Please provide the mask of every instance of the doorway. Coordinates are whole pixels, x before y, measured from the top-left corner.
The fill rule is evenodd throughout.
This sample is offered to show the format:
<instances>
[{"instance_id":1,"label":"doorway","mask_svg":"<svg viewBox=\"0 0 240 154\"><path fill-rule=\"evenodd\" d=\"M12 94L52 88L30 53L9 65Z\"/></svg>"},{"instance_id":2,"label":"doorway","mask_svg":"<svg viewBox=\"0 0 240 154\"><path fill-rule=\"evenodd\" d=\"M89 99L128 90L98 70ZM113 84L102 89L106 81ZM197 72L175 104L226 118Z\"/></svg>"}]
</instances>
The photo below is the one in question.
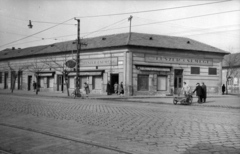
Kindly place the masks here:
<instances>
[{"instance_id":1,"label":"doorway","mask_svg":"<svg viewBox=\"0 0 240 154\"><path fill-rule=\"evenodd\" d=\"M175 69L174 72L174 94L180 94L182 86L183 80L182 82L183 78L183 70L181 69Z\"/></svg>"},{"instance_id":2,"label":"doorway","mask_svg":"<svg viewBox=\"0 0 240 154\"><path fill-rule=\"evenodd\" d=\"M63 75L57 75L57 91L63 91Z\"/></svg>"},{"instance_id":3,"label":"doorway","mask_svg":"<svg viewBox=\"0 0 240 154\"><path fill-rule=\"evenodd\" d=\"M5 72L4 75L4 89L8 89L8 72Z\"/></svg>"},{"instance_id":4,"label":"doorway","mask_svg":"<svg viewBox=\"0 0 240 154\"><path fill-rule=\"evenodd\" d=\"M119 74L111 74L110 76L110 80L111 84L110 82L111 86L111 92L113 95L114 91L114 84L116 83L120 84L119 81Z\"/></svg>"},{"instance_id":5,"label":"doorway","mask_svg":"<svg viewBox=\"0 0 240 154\"><path fill-rule=\"evenodd\" d=\"M31 89L32 81L32 76L28 76L28 91L32 90Z\"/></svg>"}]
</instances>

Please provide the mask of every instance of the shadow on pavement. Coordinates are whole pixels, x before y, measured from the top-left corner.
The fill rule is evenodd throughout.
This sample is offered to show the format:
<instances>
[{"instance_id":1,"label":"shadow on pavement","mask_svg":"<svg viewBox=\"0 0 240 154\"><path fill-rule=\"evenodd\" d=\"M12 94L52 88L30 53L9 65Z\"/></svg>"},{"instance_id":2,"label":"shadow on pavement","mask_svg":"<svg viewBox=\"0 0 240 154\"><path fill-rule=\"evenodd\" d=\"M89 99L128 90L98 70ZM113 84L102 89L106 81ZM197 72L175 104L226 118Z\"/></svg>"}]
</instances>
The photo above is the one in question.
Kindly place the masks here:
<instances>
[{"instance_id":1,"label":"shadow on pavement","mask_svg":"<svg viewBox=\"0 0 240 154\"><path fill-rule=\"evenodd\" d=\"M184 154L190 154L194 153L194 154L198 153L199 154L204 153L208 154L209 152L209 154L213 153L220 154L224 153L229 154L240 154L240 150L239 148L235 148L233 143L228 146L222 145L215 145L211 143L199 143L197 144L192 147L185 149L187 150L181 153Z\"/></svg>"}]
</instances>

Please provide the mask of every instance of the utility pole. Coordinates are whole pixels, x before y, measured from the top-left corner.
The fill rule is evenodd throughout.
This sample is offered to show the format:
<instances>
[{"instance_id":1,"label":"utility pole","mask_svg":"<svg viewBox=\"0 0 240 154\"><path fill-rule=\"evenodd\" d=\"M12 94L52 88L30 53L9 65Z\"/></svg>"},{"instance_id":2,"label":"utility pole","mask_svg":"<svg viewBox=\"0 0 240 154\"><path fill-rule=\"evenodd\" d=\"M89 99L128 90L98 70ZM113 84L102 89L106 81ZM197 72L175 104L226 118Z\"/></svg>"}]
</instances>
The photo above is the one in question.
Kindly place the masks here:
<instances>
[{"instance_id":1,"label":"utility pole","mask_svg":"<svg viewBox=\"0 0 240 154\"><path fill-rule=\"evenodd\" d=\"M81 97L80 90L80 52L81 48L80 35L80 19L76 19L76 17L75 20L77 20L78 24L77 35L77 48L76 61L77 65L76 63L76 83L75 87L76 85L75 97L77 96Z\"/></svg>"},{"instance_id":2,"label":"utility pole","mask_svg":"<svg viewBox=\"0 0 240 154\"><path fill-rule=\"evenodd\" d=\"M133 16L131 14L130 17L129 16L128 21L130 21L130 25L129 32L131 35L131 23Z\"/></svg>"}]
</instances>

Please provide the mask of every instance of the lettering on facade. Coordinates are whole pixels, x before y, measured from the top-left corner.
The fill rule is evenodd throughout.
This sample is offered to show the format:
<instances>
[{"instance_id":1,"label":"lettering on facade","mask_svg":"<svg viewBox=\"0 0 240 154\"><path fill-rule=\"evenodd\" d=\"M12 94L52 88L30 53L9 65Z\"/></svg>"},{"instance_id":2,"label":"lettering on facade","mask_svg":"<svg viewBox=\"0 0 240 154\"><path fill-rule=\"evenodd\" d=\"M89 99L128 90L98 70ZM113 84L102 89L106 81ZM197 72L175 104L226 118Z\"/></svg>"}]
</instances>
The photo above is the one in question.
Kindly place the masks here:
<instances>
[{"instance_id":1,"label":"lettering on facade","mask_svg":"<svg viewBox=\"0 0 240 154\"><path fill-rule=\"evenodd\" d=\"M194 65L201 65L212 66L213 64L213 60L211 59L204 59L194 58L190 58L174 57L163 56L147 55L149 54L145 55L145 60L146 62L163 63L181 64Z\"/></svg>"},{"instance_id":2,"label":"lettering on facade","mask_svg":"<svg viewBox=\"0 0 240 154\"><path fill-rule=\"evenodd\" d=\"M80 66L117 66L118 64L118 58L116 57L114 58L106 58L98 59L94 59L80 60Z\"/></svg>"}]
</instances>

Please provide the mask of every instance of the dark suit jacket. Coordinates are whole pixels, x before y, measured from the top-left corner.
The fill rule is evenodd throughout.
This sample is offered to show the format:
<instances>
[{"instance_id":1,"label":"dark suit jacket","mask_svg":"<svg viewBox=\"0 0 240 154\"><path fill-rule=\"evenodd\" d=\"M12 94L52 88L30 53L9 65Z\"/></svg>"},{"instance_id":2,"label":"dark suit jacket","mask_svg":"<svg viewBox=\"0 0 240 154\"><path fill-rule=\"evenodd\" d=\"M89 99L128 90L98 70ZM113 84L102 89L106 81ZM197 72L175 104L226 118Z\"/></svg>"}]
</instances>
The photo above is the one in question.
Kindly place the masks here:
<instances>
[{"instance_id":1,"label":"dark suit jacket","mask_svg":"<svg viewBox=\"0 0 240 154\"><path fill-rule=\"evenodd\" d=\"M197 96L201 96L203 93L202 87L200 85L198 86L197 86L193 92L194 93L196 91Z\"/></svg>"}]
</instances>

